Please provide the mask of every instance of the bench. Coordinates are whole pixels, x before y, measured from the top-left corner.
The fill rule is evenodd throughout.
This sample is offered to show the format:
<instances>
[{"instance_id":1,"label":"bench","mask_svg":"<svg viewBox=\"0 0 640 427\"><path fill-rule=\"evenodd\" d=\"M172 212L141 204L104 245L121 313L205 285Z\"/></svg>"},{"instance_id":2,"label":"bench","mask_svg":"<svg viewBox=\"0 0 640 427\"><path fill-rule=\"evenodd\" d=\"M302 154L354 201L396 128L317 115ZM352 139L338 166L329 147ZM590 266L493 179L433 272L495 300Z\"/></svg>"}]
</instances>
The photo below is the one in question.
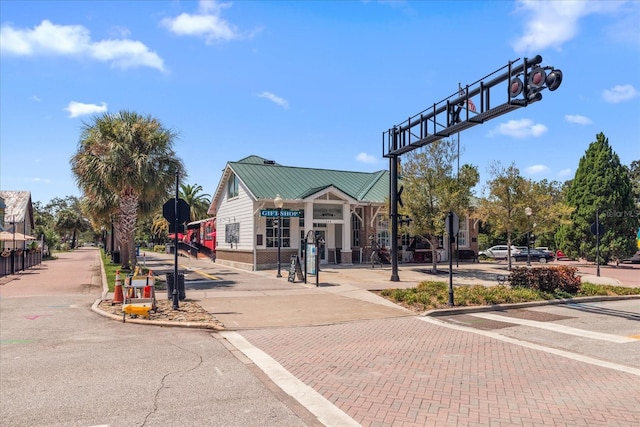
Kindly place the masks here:
<instances>
[{"instance_id":1,"label":"bench","mask_svg":"<svg viewBox=\"0 0 640 427\"><path fill-rule=\"evenodd\" d=\"M499 284L500 285L504 285L508 280L508 276L506 275L498 274L497 276L497 280Z\"/></svg>"}]
</instances>

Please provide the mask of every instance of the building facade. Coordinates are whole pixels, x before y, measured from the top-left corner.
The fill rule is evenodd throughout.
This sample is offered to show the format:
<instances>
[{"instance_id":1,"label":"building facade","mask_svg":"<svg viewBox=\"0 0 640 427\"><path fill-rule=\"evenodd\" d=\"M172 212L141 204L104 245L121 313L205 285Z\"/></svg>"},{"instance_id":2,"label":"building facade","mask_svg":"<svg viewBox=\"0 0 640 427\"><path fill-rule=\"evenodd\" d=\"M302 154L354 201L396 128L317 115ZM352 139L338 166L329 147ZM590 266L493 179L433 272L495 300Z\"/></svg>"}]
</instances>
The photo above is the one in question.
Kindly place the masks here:
<instances>
[{"instance_id":1,"label":"building facade","mask_svg":"<svg viewBox=\"0 0 640 427\"><path fill-rule=\"evenodd\" d=\"M281 265L287 265L293 254L304 258L305 243L320 239L319 253L320 264L333 263L349 264L367 262L371 253L370 238L383 245L390 248L390 228L387 203L390 177L388 171L366 172L342 171L285 166L258 156L250 156L235 162L228 162L215 192L208 213L216 218L216 262L249 270L271 269L277 267L279 251ZM468 219L460 228L466 242L471 242L469 223ZM398 257L402 262L402 252ZM280 209L275 202L281 203Z\"/></svg>"}]
</instances>

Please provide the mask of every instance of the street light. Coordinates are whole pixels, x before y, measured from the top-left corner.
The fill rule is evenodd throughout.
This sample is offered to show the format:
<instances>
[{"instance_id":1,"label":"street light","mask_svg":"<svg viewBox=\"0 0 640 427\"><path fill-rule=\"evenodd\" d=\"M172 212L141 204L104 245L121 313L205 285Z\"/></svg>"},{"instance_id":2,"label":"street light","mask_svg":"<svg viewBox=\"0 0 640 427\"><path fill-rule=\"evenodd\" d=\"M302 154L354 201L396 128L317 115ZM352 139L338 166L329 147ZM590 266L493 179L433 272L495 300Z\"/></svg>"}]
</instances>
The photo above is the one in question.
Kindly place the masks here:
<instances>
[{"instance_id":1,"label":"street light","mask_svg":"<svg viewBox=\"0 0 640 427\"><path fill-rule=\"evenodd\" d=\"M531 266L530 257L530 218L532 214L532 210L529 206L525 208L525 213L527 217L527 266Z\"/></svg>"},{"instance_id":2,"label":"street light","mask_svg":"<svg viewBox=\"0 0 640 427\"><path fill-rule=\"evenodd\" d=\"M282 230L281 223L281 210L283 206L283 200L279 194L277 194L274 200L274 204L277 209L277 226L278 230L277 249L277 276L278 278L282 277L281 272L281 248L280 250L281 244L282 235L281 228Z\"/></svg>"}]
</instances>

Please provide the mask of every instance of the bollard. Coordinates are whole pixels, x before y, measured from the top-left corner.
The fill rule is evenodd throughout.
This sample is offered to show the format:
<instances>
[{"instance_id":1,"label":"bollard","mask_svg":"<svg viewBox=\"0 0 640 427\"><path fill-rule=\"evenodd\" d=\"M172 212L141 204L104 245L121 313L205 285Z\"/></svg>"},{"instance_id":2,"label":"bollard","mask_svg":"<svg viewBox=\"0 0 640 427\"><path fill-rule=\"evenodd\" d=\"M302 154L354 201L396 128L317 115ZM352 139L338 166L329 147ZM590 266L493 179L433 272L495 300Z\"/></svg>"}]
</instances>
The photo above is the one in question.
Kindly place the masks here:
<instances>
[{"instance_id":1,"label":"bollard","mask_svg":"<svg viewBox=\"0 0 640 427\"><path fill-rule=\"evenodd\" d=\"M112 302L112 304L123 303L124 299L123 294L122 285L120 277L120 270L116 270L116 277L114 291L114 296Z\"/></svg>"}]
</instances>

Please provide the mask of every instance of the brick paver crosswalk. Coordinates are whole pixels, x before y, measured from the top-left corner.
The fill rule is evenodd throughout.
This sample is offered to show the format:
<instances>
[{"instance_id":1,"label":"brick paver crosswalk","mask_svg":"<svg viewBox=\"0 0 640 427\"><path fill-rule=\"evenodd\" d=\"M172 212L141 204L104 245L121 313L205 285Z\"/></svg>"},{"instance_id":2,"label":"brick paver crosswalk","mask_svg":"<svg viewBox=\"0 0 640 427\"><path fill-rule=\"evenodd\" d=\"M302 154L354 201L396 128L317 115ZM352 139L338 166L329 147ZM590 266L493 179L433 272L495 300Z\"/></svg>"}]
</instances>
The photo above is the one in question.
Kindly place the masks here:
<instances>
[{"instance_id":1,"label":"brick paver crosswalk","mask_svg":"<svg viewBox=\"0 0 640 427\"><path fill-rule=\"evenodd\" d=\"M481 335L427 323L413 317L369 321L313 327L300 327L242 331L242 335L254 345L266 352L296 377L310 386L363 426L512 426L516 425L593 426L640 426L640 380L635 375L589 364L576 360Z\"/></svg>"}]
</instances>

